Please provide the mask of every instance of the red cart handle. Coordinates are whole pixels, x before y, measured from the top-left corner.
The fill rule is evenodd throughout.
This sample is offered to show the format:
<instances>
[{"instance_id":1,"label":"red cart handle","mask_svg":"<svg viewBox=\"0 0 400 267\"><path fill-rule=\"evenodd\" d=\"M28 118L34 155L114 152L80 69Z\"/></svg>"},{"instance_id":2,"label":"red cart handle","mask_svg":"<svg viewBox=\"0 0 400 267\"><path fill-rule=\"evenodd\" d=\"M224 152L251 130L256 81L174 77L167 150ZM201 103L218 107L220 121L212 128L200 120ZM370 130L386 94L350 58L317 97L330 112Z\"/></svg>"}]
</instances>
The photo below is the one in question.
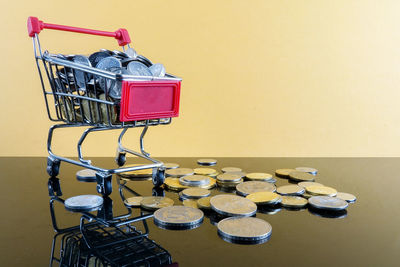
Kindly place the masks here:
<instances>
[{"instance_id":1,"label":"red cart handle","mask_svg":"<svg viewBox=\"0 0 400 267\"><path fill-rule=\"evenodd\" d=\"M80 33L95 35L110 37L113 37L118 40L118 44L121 46L124 46L132 42L126 29L121 28L114 32L110 32L81 28L68 26L53 24L45 23L41 21L36 17L29 16L27 23L28 33L30 37L34 37L35 35L40 33L44 29L49 29L65 31Z\"/></svg>"}]
</instances>

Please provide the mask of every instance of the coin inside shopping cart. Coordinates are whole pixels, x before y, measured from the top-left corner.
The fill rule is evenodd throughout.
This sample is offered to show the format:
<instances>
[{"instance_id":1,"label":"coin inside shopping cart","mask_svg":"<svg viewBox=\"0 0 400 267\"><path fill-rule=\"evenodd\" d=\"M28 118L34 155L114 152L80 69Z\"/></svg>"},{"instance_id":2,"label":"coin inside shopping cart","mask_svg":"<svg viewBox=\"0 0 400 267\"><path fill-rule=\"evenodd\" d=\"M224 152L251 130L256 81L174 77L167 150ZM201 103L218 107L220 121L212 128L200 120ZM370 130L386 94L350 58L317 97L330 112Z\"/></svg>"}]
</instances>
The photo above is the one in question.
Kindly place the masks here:
<instances>
[{"instance_id":1,"label":"coin inside shopping cart","mask_svg":"<svg viewBox=\"0 0 400 267\"><path fill-rule=\"evenodd\" d=\"M112 98L116 99L120 99L121 97L121 83L115 80L108 78L103 78L103 77L99 79L99 84L101 89L109 94ZM100 60L98 64L97 63L96 68L107 71L120 74L122 73L122 66L121 62L117 58L110 56Z\"/></svg>"},{"instance_id":2,"label":"coin inside shopping cart","mask_svg":"<svg viewBox=\"0 0 400 267\"><path fill-rule=\"evenodd\" d=\"M89 60L92 66L97 66L97 65L102 59L107 57L111 55L107 52L101 51L99 51L94 53L89 56Z\"/></svg>"},{"instance_id":3,"label":"coin inside shopping cart","mask_svg":"<svg viewBox=\"0 0 400 267\"><path fill-rule=\"evenodd\" d=\"M74 212L86 212L96 210L100 208L103 204L103 198L99 196L95 195L81 195L77 196L71 197L65 200L64 205L67 210Z\"/></svg>"},{"instance_id":4,"label":"coin inside shopping cart","mask_svg":"<svg viewBox=\"0 0 400 267\"><path fill-rule=\"evenodd\" d=\"M79 88L86 88L86 84L91 78L91 74L85 73L84 71L76 70L73 72L75 73L75 77L76 83ZM81 55L77 55L73 57L73 61L76 63L86 66L91 66L91 64L89 60L86 56Z\"/></svg>"},{"instance_id":5,"label":"coin inside shopping cart","mask_svg":"<svg viewBox=\"0 0 400 267\"><path fill-rule=\"evenodd\" d=\"M136 76L153 76L152 73L148 67L144 64L138 61L133 61L128 64L127 69L129 73L130 74Z\"/></svg>"}]
</instances>

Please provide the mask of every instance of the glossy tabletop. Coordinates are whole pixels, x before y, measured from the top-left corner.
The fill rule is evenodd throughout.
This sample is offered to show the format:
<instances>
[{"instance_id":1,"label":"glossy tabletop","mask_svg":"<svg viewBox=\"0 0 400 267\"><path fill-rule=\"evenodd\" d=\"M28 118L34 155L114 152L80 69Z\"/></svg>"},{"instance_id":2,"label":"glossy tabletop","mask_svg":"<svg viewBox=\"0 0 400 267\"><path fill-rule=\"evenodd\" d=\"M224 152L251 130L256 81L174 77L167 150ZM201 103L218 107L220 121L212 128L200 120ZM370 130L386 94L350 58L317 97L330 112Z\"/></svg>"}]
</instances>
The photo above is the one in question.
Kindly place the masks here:
<instances>
[{"instance_id":1,"label":"glossy tabletop","mask_svg":"<svg viewBox=\"0 0 400 267\"><path fill-rule=\"evenodd\" d=\"M329 214L314 213L308 209L296 210L280 209L276 210L260 209L256 216L272 224L272 235L268 242L256 245L239 245L226 242L218 236L215 224L220 219L209 212L200 227L190 230L163 230L154 225L152 218L146 220L149 228L148 237L170 254L173 262L177 262L181 266L382 266L398 266L400 247L400 211L397 206L400 202L400 159L396 158L218 158L218 165L211 167L218 170L227 166L241 167L245 172L265 172L273 174L275 169L302 166L314 167L320 170L315 181L335 188L339 191L351 193L357 196L357 201L349 206L346 212L337 218L328 218ZM49 208L48 176L45 170L46 158L0 158L1 198L1 248L0 252L1 266L44 266L49 265L53 238L55 234L52 225ZM84 194L96 194L96 184L76 181L75 173L81 168L61 162L60 178L63 199L73 196ZM60 228L78 225L81 215L66 211L60 203L55 203L56 218ZM153 187L151 181L130 181L126 185L139 195L148 196L153 195ZM116 181L113 176L112 211L114 216L126 213ZM162 158L162 162L177 162L183 167L193 168L197 167L196 158ZM95 158L94 163L107 167L114 167L113 158ZM158 190L157 194L162 194L173 199L176 205L182 205L176 192ZM277 178L277 186L288 184L288 179ZM134 196L129 190L124 190L124 197ZM140 215L140 209L132 209L134 217ZM212 195L225 193L213 188ZM55 254L59 255L60 248L56 246Z\"/></svg>"}]
</instances>

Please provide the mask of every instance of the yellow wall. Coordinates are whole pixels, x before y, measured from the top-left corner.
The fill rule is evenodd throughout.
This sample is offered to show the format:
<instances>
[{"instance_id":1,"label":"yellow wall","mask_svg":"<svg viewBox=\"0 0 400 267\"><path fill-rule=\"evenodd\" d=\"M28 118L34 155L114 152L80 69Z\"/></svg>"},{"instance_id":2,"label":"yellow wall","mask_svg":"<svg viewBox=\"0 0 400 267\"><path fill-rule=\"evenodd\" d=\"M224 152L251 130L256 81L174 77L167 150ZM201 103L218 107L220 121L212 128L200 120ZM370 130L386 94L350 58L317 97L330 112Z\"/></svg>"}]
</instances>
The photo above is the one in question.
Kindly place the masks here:
<instances>
[{"instance_id":1,"label":"yellow wall","mask_svg":"<svg viewBox=\"0 0 400 267\"><path fill-rule=\"evenodd\" d=\"M31 14L48 22L108 30L115 30L122 26L129 30L136 50L156 62L162 62L170 73L183 77L181 104L181 116L168 126L151 128L146 141L147 149L156 156L400 156L400 87L400 0L375 1L329 0L289 1L278 0L226 1L151 0L143 1L7 1L1 0L0 27L2 35L1 47L0 156L46 155L45 144L49 122L46 114L38 76L33 58L32 43L26 33L26 19ZM52 52L89 53L101 48L116 48L116 41L97 37L84 37L73 34L45 31L40 34L43 47ZM99 134L88 139L87 154L99 156L113 156L116 145L116 134ZM63 155L74 155L76 143L80 130L68 130L58 134L56 150ZM128 145L135 147L139 138L133 129Z\"/></svg>"}]
</instances>

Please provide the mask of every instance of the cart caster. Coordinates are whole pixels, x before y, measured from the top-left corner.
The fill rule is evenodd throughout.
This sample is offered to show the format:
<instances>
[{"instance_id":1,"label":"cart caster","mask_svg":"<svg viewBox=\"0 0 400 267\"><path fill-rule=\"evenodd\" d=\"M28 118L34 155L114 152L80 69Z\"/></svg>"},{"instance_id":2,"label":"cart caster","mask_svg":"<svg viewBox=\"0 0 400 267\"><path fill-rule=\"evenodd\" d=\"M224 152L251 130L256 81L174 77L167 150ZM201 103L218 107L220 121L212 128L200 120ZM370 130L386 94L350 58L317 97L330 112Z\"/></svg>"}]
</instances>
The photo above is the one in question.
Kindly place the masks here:
<instances>
[{"instance_id":1,"label":"cart caster","mask_svg":"<svg viewBox=\"0 0 400 267\"><path fill-rule=\"evenodd\" d=\"M60 165L60 160L55 158L51 156L48 156L47 161L47 169L46 169L48 174L52 177L56 177L59 173Z\"/></svg>"},{"instance_id":2,"label":"cart caster","mask_svg":"<svg viewBox=\"0 0 400 267\"><path fill-rule=\"evenodd\" d=\"M126 153L122 152L117 152L117 155L115 159L116 162L120 167L124 165L126 161Z\"/></svg>"},{"instance_id":3,"label":"cart caster","mask_svg":"<svg viewBox=\"0 0 400 267\"><path fill-rule=\"evenodd\" d=\"M49 195L50 197L57 196L62 196L62 193L60 185L59 179L55 177L50 177L48 181L48 187Z\"/></svg>"},{"instance_id":4,"label":"cart caster","mask_svg":"<svg viewBox=\"0 0 400 267\"><path fill-rule=\"evenodd\" d=\"M153 169L152 180L155 187L159 187L160 186L164 183L165 177L165 170L164 168L161 168L157 169Z\"/></svg>"},{"instance_id":5,"label":"cart caster","mask_svg":"<svg viewBox=\"0 0 400 267\"><path fill-rule=\"evenodd\" d=\"M97 192L101 194L103 195L101 196L107 196L111 194L112 192L112 174L102 173L97 172L96 174L97 186Z\"/></svg>"},{"instance_id":6,"label":"cart caster","mask_svg":"<svg viewBox=\"0 0 400 267\"><path fill-rule=\"evenodd\" d=\"M165 192L163 188L161 187L153 187L152 192L152 196L159 196L163 197L165 196Z\"/></svg>"}]
</instances>

